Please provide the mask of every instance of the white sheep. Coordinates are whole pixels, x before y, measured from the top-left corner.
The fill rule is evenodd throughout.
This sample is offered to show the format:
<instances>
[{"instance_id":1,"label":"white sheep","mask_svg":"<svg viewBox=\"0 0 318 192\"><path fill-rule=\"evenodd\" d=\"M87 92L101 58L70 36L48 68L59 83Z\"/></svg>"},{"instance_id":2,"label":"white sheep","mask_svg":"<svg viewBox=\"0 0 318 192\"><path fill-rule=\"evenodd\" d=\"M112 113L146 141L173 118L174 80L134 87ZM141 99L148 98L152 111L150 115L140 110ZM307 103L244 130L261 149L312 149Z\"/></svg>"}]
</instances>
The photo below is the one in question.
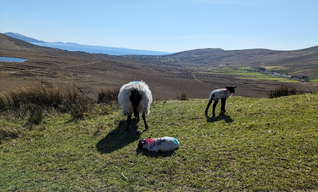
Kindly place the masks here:
<instances>
[{"instance_id":1,"label":"white sheep","mask_svg":"<svg viewBox=\"0 0 318 192\"><path fill-rule=\"evenodd\" d=\"M150 151L158 152L159 151L171 151L176 149L179 147L179 143L178 140L172 137L164 136L166 137L156 138L153 139L149 137L148 139L141 139L138 144L139 149L140 148L144 148Z\"/></svg>"},{"instance_id":2,"label":"white sheep","mask_svg":"<svg viewBox=\"0 0 318 192\"><path fill-rule=\"evenodd\" d=\"M137 117L137 121L139 121L139 112L142 112L142 117L144 121L145 127L145 129L148 129L148 126L146 122L145 115L150 113L150 105L152 102L152 94L148 86L145 82L141 81L132 81L122 86L119 93L118 97L118 101L122 108L122 115L126 115L128 116L127 120L127 124L126 131L130 130L129 129L129 125L131 121L131 116L133 112L135 117Z\"/></svg>"},{"instance_id":3,"label":"white sheep","mask_svg":"<svg viewBox=\"0 0 318 192\"><path fill-rule=\"evenodd\" d=\"M212 100L214 100L213 109L212 114L213 112L213 117L215 117L215 108L220 98L221 100L221 112L226 112L225 109L226 99L232 96L235 92L236 85L235 87L230 86L225 88L213 90L210 95L209 103L208 104L205 111L205 115L209 114L208 113L208 109L210 106L212 102Z\"/></svg>"}]
</instances>

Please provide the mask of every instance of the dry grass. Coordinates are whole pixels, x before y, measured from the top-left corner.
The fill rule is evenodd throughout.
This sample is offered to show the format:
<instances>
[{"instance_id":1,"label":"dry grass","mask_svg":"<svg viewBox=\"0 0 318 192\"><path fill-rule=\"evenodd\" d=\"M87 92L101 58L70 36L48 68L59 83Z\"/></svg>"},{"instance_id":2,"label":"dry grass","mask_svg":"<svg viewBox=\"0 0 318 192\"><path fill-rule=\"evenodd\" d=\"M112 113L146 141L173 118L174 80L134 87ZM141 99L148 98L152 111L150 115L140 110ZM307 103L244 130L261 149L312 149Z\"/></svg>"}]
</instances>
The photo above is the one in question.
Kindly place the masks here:
<instances>
[{"instance_id":1,"label":"dry grass","mask_svg":"<svg viewBox=\"0 0 318 192\"><path fill-rule=\"evenodd\" d=\"M188 100L189 99L185 93L183 93L179 96L177 96L177 99L180 100Z\"/></svg>"},{"instance_id":2,"label":"dry grass","mask_svg":"<svg viewBox=\"0 0 318 192\"><path fill-rule=\"evenodd\" d=\"M101 90L98 94L97 103L103 103L108 104L115 101L116 103L118 100L118 96L120 89L118 88L112 88L114 89L106 88L108 89Z\"/></svg>"},{"instance_id":3,"label":"dry grass","mask_svg":"<svg viewBox=\"0 0 318 192\"><path fill-rule=\"evenodd\" d=\"M22 133L23 133L22 129L14 128L13 127L1 126L0 129L0 140L7 138L16 138Z\"/></svg>"},{"instance_id":4,"label":"dry grass","mask_svg":"<svg viewBox=\"0 0 318 192\"><path fill-rule=\"evenodd\" d=\"M32 124L38 124L42 121L43 117L43 111L55 110L63 113L70 112L75 120L76 119L83 117L85 112L88 112L90 107L90 102L80 91L73 87L65 87L53 86L47 87L42 85L39 83L31 87L23 87L16 90L7 92L0 95L0 112L12 112L24 116L29 114L28 122Z\"/></svg>"},{"instance_id":5,"label":"dry grass","mask_svg":"<svg viewBox=\"0 0 318 192\"><path fill-rule=\"evenodd\" d=\"M298 93L299 93L295 87L289 87L286 85L282 85L278 87L274 90L271 90L269 93L269 98L275 98L283 96L296 95Z\"/></svg>"}]
</instances>

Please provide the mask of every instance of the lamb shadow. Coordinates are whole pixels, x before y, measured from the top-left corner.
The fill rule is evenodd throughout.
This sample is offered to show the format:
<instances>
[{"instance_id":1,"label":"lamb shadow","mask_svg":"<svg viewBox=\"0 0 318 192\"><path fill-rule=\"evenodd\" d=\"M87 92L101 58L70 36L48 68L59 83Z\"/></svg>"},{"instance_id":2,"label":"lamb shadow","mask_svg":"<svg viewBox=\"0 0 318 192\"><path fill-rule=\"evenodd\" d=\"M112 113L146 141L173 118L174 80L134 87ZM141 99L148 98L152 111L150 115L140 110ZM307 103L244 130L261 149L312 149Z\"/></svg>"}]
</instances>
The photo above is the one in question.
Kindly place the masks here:
<instances>
[{"instance_id":1,"label":"lamb shadow","mask_svg":"<svg viewBox=\"0 0 318 192\"><path fill-rule=\"evenodd\" d=\"M155 152L149 151L146 149L137 148L136 153L137 153L136 155L137 157L140 153L146 156L154 158L163 157L170 157L173 153L174 155L175 150L178 150L178 148L174 150L170 151L166 151L162 152L164 151Z\"/></svg>"},{"instance_id":2,"label":"lamb shadow","mask_svg":"<svg viewBox=\"0 0 318 192\"><path fill-rule=\"evenodd\" d=\"M234 120L229 116L224 114L224 112L222 112L218 115L220 116L214 117L210 117L207 115L206 114L207 122L213 122L211 123L218 121L223 120L227 123L232 123Z\"/></svg>"},{"instance_id":3,"label":"lamb shadow","mask_svg":"<svg viewBox=\"0 0 318 192\"><path fill-rule=\"evenodd\" d=\"M104 138L99 141L96 145L97 150L101 153L110 153L114 151L118 150L133 142L140 139L141 135L145 130L143 132L139 132L137 123L136 119L132 119L130 126L129 131L125 131L127 123L127 121L126 120L120 121L118 126L117 127L117 128L112 131Z\"/></svg>"}]
</instances>

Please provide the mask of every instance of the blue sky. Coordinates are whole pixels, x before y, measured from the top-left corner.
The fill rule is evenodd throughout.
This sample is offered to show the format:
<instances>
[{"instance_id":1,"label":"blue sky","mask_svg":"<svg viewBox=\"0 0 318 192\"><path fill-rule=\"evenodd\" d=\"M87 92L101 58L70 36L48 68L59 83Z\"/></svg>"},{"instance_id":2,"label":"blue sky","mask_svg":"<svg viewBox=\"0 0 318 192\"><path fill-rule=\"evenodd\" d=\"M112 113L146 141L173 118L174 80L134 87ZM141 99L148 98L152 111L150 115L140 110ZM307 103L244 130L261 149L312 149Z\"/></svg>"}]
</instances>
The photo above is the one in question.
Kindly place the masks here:
<instances>
[{"instance_id":1,"label":"blue sky","mask_svg":"<svg viewBox=\"0 0 318 192\"><path fill-rule=\"evenodd\" d=\"M159 51L176 52L201 48L221 48L226 50L263 48L277 50L293 50L306 48L318 45L318 0L86 0L56 0L52 1L38 0L0 0L0 33L13 32L48 42L71 42L83 44Z\"/></svg>"}]
</instances>

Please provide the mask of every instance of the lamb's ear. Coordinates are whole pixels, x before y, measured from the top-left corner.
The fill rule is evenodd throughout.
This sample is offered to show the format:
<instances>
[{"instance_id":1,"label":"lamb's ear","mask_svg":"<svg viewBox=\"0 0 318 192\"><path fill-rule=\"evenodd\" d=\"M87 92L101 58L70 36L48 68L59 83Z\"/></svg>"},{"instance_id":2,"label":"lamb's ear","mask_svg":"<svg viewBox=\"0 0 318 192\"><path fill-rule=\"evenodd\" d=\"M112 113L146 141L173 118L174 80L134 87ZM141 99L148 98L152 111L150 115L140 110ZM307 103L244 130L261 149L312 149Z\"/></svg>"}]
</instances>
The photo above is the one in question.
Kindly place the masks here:
<instances>
[{"instance_id":1,"label":"lamb's ear","mask_svg":"<svg viewBox=\"0 0 318 192\"><path fill-rule=\"evenodd\" d=\"M150 138L152 137L148 137L148 139Z\"/></svg>"},{"instance_id":2,"label":"lamb's ear","mask_svg":"<svg viewBox=\"0 0 318 192\"><path fill-rule=\"evenodd\" d=\"M236 87L237 86L234 86L234 90Z\"/></svg>"}]
</instances>

